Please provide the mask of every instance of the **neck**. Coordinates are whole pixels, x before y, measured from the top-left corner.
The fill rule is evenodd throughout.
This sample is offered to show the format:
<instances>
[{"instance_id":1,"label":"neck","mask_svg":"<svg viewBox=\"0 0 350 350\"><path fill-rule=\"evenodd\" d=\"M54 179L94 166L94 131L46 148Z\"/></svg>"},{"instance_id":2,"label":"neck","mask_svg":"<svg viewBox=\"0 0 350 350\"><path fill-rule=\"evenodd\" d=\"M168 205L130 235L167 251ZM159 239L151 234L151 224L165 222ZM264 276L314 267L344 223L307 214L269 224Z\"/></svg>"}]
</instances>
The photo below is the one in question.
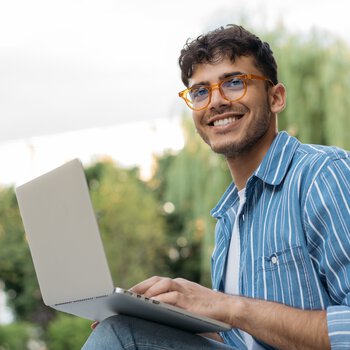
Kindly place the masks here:
<instances>
[{"instance_id":1,"label":"neck","mask_svg":"<svg viewBox=\"0 0 350 350\"><path fill-rule=\"evenodd\" d=\"M270 132L263 138L252 148L248 150L243 154L237 155L226 159L229 168L234 182L238 190L245 188L247 182L250 177L258 167L262 161L266 154L269 148L277 134L277 130L274 130L274 132Z\"/></svg>"}]
</instances>

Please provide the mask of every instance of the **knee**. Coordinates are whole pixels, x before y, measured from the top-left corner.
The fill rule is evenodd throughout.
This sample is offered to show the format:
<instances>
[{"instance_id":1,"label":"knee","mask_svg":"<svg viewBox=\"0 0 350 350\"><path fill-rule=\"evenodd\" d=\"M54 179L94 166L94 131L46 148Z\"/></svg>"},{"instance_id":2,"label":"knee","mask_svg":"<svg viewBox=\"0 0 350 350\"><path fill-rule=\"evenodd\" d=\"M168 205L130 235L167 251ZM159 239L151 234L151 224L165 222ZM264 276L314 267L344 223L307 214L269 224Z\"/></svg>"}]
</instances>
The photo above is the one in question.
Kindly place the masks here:
<instances>
[{"instance_id":1,"label":"knee","mask_svg":"<svg viewBox=\"0 0 350 350\"><path fill-rule=\"evenodd\" d=\"M102 329L107 330L119 329L123 328L128 325L128 316L120 315L114 315L107 318L100 322L96 328L96 331L98 328L101 332Z\"/></svg>"},{"instance_id":2,"label":"knee","mask_svg":"<svg viewBox=\"0 0 350 350\"><path fill-rule=\"evenodd\" d=\"M116 315L104 320L100 322L90 335L82 349L84 350L97 349L122 349L121 342L121 338L122 334L128 333L128 328L123 320L126 316Z\"/></svg>"},{"instance_id":3,"label":"knee","mask_svg":"<svg viewBox=\"0 0 350 350\"><path fill-rule=\"evenodd\" d=\"M128 337L136 330L134 329L139 329L144 327L143 323L148 322L141 319L130 316L124 315L114 315L107 318L100 322L100 324L96 327L95 331L98 331L98 333L103 334L111 333L115 336L124 335L122 336Z\"/></svg>"}]
</instances>

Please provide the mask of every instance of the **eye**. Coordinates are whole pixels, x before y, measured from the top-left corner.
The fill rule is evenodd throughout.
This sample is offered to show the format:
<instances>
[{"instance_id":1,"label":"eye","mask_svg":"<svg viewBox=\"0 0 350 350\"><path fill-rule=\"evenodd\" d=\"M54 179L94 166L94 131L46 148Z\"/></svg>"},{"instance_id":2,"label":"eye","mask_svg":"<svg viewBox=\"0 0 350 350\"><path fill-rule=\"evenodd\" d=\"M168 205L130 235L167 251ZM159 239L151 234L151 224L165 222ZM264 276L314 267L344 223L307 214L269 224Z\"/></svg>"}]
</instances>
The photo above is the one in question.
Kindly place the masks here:
<instances>
[{"instance_id":1,"label":"eye","mask_svg":"<svg viewBox=\"0 0 350 350\"><path fill-rule=\"evenodd\" d=\"M222 82L222 88L224 89L235 90L239 90L244 88L244 83L242 79L237 77L232 77L228 79L227 79Z\"/></svg>"},{"instance_id":2,"label":"eye","mask_svg":"<svg viewBox=\"0 0 350 350\"><path fill-rule=\"evenodd\" d=\"M207 98L209 94L209 90L207 87L201 86L199 87L195 87L190 89L188 95L189 93L190 100L195 101L201 101Z\"/></svg>"}]
</instances>

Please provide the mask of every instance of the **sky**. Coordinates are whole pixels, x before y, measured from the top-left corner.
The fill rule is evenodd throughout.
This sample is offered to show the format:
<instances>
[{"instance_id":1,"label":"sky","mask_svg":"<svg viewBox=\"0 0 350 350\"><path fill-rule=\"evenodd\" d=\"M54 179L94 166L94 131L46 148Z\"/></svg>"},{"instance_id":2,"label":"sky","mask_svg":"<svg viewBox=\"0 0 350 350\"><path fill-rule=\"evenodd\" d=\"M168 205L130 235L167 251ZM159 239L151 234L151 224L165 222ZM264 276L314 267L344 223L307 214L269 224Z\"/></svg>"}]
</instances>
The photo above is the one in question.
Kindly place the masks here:
<instances>
[{"instance_id":1,"label":"sky","mask_svg":"<svg viewBox=\"0 0 350 350\"><path fill-rule=\"evenodd\" d=\"M139 164L140 160L148 159L148 168L152 153L158 153L167 148L179 149L183 143L176 125L185 109L183 102L177 97L177 92L183 89L177 65L178 53L188 38L193 38L205 31L227 23L239 23L243 17L255 28L272 29L282 22L291 32L306 33L312 28L325 30L350 42L350 30L348 24L349 5L346 0L250 0L245 2L234 0L179 0L175 1L155 0L62 0L58 1L36 0L0 0L0 159L1 163L0 184L18 184L59 163L75 157L94 159L100 154L109 154L123 165Z\"/></svg>"}]
</instances>

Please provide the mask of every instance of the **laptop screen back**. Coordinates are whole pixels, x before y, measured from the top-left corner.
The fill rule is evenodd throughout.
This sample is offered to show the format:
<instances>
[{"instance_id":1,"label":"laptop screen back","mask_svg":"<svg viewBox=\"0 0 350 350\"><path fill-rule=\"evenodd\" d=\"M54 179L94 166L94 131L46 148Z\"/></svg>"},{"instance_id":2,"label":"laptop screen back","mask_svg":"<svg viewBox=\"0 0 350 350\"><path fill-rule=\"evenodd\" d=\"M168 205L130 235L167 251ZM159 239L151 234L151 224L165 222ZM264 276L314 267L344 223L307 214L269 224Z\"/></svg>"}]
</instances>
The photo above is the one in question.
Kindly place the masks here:
<instances>
[{"instance_id":1,"label":"laptop screen back","mask_svg":"<svg viewBox=\"0 0 350 350\"><path fill-rule=\"evenodd\" d=\"M16 188L16 194L26 234L44 302L47 306L94 297L113 293L114 288L101 240L94 212L92 206L83 168L81 162L76 159L23 185Z\"/></svg>"}]
</instances>

